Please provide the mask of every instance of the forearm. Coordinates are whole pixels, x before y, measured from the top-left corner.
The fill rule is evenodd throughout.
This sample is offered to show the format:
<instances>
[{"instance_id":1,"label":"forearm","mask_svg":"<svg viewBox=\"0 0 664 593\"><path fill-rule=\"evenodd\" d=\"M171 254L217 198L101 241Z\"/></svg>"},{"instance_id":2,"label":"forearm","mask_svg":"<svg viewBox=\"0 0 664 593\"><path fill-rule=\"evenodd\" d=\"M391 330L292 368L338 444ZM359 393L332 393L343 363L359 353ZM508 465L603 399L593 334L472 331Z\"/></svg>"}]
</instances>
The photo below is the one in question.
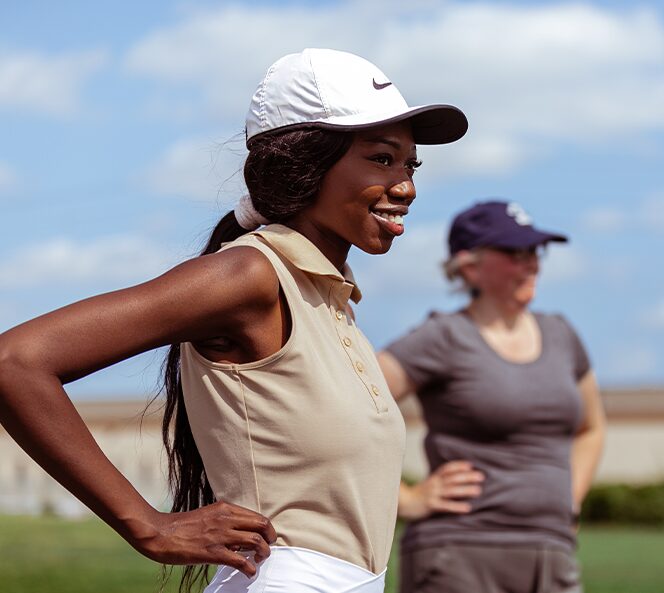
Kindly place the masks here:
<instances>
[{"instance_id":1,"label":"forearm","mask_svg":"<svg viewBox=\"0 0 664 593\"><path fill-rule=\"evenodd\" d=\"M578 435L575 439L572 447L571 460L572 484L572 493L574 508L578 511L586 495L591 486L596 469L600 459L603 446L604 436L603 430L599 429L589 430Z\"/></svg>"},{"instance_id":2,"label":"forearm","mask_svg":"<svg viewBox=\"0 0 664 593\"><path fill-rule=\"evenodd\" d=\"M377 353L377 358L382 371L392 395L397 401L401 399L405 396L415 391L416 387L414 383L398 360L390 353L386 351L381 351Z\"/></svg>"},{"instance_id":3,"label":"forearm","mask_svg":"<svg viewBox=\"0 0 664 593\"><path fill-rule=\"evenodd\" d=\"M414 488L403 482L400 483L398 505L398 516L403 519L408 521L417 519L421 517L423 513L422 504L415 495Z\"/></svg>"},{"instance_id":4,"label":"forearm","mask_svg":"<svg viewBox=\"0 0 664 593\"><path fill-rule=\"evenodd\" d=\"M572 492L574 509L578 512L585 497L591 485L603 448L606 422L598 386L593 371L589 370L578 382L578 387L583 401L584 411L584 418L579 430L573 441L571 454Z\"/></svg>"},{"instance_id":5,"label":"forearm","mask_svg":"<svg viewBox=\"0 0 664 593\"><path fill-rule=\"evenodd\" d=\"M110 462L98 446L56 377L21 367L20 363L4 361L0 376L0 422L21 447L47 472L119 533L134 546L143 539L151 537L150 523L156 512L138 493Z\"/></svg>"}]
</instances>

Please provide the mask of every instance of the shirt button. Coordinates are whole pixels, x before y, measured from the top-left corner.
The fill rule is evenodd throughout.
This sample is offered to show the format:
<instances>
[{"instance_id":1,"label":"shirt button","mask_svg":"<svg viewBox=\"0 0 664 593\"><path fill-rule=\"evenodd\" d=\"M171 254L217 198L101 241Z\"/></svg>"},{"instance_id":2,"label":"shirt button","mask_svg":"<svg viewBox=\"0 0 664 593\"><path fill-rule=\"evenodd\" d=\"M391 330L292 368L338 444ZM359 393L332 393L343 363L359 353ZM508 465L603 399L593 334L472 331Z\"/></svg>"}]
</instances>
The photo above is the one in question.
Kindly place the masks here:
<instances>
[{"instance_id":1,"label":"shirt button","mask_svg":"<svg viewBox=\"0 0 664 593\"><path fill-rule=\"evenodd\" d=\"M376 385L372 385L371 388L373 395L377 397L380 395L380 391L378 387Z\"/></svg>"},{"instance_id":2,"label":"shirt button","mask_svg":"<svg viewBox=\"0 0 664 593\"><path fill-rule=\"evenodd\" d=\"M364 372L364 366L362 362L361 361L357 361L355 364L357 371L361 373Z\"/></svg>"},{"instance_id":3,"label":"shirt button","mask_svg":"<svg viewBox=\"0 0 664 593\"><path fill-rule=\"evenodd\" d=\"M351 339L347 337L344 337L343 339L343 343L346 347L350 347L352 343Z\"/></svg>"},{"instance_id":4,"label":"shirt button","mask_svg":"<svg viewBox=\"0 0 664 593\"><path fill-rule=\"evenodd\" d=\"M337 312L336 310L336 317L338 320L342 320L344 316L344 313L342 311L338 310Z\"/></svg>"}]
</instances>

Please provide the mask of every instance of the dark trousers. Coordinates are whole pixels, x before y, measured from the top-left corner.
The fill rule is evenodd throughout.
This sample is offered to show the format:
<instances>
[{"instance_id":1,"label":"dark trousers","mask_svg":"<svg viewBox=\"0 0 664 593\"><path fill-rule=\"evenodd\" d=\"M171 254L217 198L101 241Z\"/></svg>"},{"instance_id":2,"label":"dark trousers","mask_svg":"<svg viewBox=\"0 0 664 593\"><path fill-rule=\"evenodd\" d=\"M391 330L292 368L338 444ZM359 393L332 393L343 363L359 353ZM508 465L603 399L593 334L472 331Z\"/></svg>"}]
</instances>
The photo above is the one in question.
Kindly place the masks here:
<instances>
[{"instance_id":1,"label":"dark trousers","mask_svg":"<svg viewBox=\"0 0 664 593\"><path fill-rule=\"evenodd\" d=\"M439 547L403 552L401 556L401 582L400 593L582 593L578 566L573 554L564 550L539 547L482 546L459 544L446 544Z\"/></svg>"}]
</instances>

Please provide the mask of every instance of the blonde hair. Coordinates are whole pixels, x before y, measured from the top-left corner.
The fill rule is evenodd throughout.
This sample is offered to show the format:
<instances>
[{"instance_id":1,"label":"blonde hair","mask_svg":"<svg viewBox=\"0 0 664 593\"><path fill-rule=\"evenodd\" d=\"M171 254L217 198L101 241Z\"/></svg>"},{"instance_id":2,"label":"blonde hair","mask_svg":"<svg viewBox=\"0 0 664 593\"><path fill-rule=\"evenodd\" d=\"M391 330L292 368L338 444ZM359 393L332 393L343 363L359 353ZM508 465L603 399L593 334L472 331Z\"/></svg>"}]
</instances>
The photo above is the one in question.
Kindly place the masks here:
<instances>
[{"instance_id":1,"label":"blonde hair","mask_svg":"<svg viewBox=\"0 0 664 593\"><path fill-rule=\"evenodd\" d=\"M477 261L479 256L478 252L474 250L462 250L451 256L442 263L442 268L447 279L451 282L460 279L465 286L466 284L465 280L460 272L461 267L469 263L473 263Z\"/></svg>"}]
</instances>

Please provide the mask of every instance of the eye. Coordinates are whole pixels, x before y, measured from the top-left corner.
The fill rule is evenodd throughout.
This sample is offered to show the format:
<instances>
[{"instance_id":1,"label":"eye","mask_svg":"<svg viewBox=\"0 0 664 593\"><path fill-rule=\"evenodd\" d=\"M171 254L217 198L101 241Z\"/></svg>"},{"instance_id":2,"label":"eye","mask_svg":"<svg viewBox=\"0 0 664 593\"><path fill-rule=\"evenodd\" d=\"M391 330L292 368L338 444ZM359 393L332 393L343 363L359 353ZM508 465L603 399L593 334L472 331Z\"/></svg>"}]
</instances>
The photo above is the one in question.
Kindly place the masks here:
<instances>
[{"instance_id":1,"label":"eye","mask_svg":"<svg viewBox=\"0 0 664 593\"><path fill-rule=\"evenodd\" d=\"M422 161L420 160L415 159L408 161L405 166L411 176L412 175L414 174L417 168L418 168L422 165Z\"/></svg>"},{"instance_id":2,"label":"eye","mask_svg":"<svg viewBox=\"0 0 664 593\"><path fill-rule=\"evenodd\" d=\"M370 159L384 166L388 166L388 167L392 164L393 160L392 156L388 154L377 154L379 155L375 155Z\"/></svg>"}]
</instances>

